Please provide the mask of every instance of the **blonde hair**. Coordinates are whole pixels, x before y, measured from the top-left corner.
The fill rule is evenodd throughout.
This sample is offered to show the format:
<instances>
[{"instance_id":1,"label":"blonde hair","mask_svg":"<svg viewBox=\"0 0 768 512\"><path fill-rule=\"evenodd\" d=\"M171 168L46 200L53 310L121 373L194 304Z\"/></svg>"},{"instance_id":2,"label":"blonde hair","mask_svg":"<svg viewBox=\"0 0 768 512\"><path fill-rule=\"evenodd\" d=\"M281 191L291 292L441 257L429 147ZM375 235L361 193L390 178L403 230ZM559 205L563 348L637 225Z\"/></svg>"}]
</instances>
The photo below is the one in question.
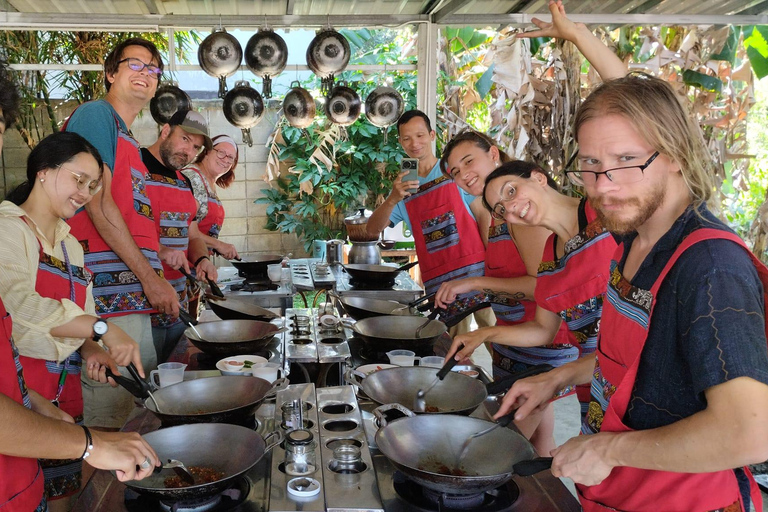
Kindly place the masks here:
<instances>
[{"instance_id":1,"label":"blonde hair","mask_svg":"<svg viewBox=\"0 0 768 512\"><path fill-rule=\"evenodd\" d=\"M688 188L693 202L697 206L711 198L715 188L713 160L706 147L700 127L692 114L688 112L679 96L667 81L642 73L631 73L623 77L605 82L592 91L579 109L574 120L574 134L577 141L580 127L588 121L605 114L617 114L623 116L633 124L641 137L656 150L681 166L681 174Z\"/></svg>"}]
</instances>

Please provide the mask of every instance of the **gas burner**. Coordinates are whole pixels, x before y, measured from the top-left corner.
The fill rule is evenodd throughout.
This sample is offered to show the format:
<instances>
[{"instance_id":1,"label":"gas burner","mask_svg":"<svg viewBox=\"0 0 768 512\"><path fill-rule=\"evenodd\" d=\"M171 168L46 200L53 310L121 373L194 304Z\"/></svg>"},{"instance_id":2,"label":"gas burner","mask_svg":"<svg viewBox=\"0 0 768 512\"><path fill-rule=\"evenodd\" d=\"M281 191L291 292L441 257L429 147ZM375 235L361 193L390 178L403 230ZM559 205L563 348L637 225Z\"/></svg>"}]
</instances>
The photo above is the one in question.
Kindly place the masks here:
<instances>
[{"instance_id":1,"label":"gas burner","mask_svg":"<svg viewBox=\"0 0 768 512\"><path fill-rule=\"evenodd\" d=\"M140 494L129 488L125 489L124 500L127 511L132 512L171 511L176 512L222 512L235 510L246 498L250 492L250 484L246 478L240 476L231 487L216 495L203 498L194 498L189 500L171 501L165 501L149 496Z\"/></svg>"},{"instance_id":2,"label":"gas burner","mask_svg":"<svg viewBox=\"0 0 768 512\"><path fill-rule=\"evenodd\" d=\"M274 291L279 290L279 285L271 282L268 280L260 279L251 281L247 280L242 283L235 283L230 286L231 291L253 292Z\"/></svg>"},{"instance_id":3,"label":"gas burner","mask_svg":"<svg viewBox=\"0 0 768 512\"><path fill-rule=\"evenodd\" d=\"M349 283L352 290L389 290L393 289L395 285L395 281L375 283L362 281L353 279L350 276Z\"/></svg>"},{"instance_id":4,"label":"gas burner","mask_svg":"<svg viewBox=\"0 0 768 512\"><path fill-rule=\"evenodd\" d=\"M400 498L409 504L412 510L429 512L436 511L444 511L448 512L458 510L480 511L487 512L502 512L510 510L519 496L519 489L514 482L510 482L500 487L487 492L473 495L461 495L441 493L426 488L408 479L402 472L397 471L393 474L394 488Z\"/></svg>"}]
</instances>

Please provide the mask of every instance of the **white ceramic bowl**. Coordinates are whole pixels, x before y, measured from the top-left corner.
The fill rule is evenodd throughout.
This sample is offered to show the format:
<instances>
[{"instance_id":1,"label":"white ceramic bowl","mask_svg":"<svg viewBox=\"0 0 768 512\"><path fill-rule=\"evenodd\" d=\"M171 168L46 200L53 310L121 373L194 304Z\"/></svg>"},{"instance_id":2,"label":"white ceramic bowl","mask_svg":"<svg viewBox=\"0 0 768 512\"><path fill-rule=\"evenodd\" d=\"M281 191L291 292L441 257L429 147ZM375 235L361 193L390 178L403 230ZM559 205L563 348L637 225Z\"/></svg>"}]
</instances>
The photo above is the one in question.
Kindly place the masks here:
<instances>
[{"instance_id":1,"label":"white ceramic bowl","mask_svg":"<svg viewBox=\"0 0 768 512\"><path fill-rule=\"evenodd\" d=\"M266 358L255 355L241 355L237 356L231 356L221 360L216 363L216 368L224 375L236 376L241 375L248 376L252 375L250 368L244 368L244 365L233 365L232 362L244 363L245 361L249 361L255 364L268 362Z\"/></svg>"}]
</instances>

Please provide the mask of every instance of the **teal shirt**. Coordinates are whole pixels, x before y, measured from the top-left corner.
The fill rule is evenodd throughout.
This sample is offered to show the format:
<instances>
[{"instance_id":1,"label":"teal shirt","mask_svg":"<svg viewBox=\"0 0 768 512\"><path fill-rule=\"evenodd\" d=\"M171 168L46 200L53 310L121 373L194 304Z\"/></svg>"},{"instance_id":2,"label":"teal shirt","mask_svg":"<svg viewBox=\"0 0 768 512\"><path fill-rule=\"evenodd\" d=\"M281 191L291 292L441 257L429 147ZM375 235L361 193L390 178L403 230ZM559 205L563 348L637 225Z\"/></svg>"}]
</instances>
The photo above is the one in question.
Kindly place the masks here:
<instances>
[{"instance_id":1,"label":"teal shirt","mask_svg":"<svg viewBox=\"0 0 768 512\"><path fill-rule=\"evenodd\" d=\"M403 220L410 230L410 223L408 214L405 206L404 201L399 201L390 216L390 220L392 227ZM419 177L419 184L422 185L438 178L443 174L440 168L440 159L426 177ZM469 206L475 197L466 192L457 186L458 190L464 201L465 206L467 210L474 220L474 215Z\"/></svg>"},{"instance_id":2,"label":"teal shirt","mask_svg":"<svg viewBox=\"0 0 768 512\"><path fill-rule=\"evenodd\" d=\"M115 119L119 121L121 129L128 133L128 127L109 102L101 99L82 104L71 116L65 131L78 133L95 146L104 162L113 171L115 162L118 136L118 131Z\"/></svg>"}]
</instances>

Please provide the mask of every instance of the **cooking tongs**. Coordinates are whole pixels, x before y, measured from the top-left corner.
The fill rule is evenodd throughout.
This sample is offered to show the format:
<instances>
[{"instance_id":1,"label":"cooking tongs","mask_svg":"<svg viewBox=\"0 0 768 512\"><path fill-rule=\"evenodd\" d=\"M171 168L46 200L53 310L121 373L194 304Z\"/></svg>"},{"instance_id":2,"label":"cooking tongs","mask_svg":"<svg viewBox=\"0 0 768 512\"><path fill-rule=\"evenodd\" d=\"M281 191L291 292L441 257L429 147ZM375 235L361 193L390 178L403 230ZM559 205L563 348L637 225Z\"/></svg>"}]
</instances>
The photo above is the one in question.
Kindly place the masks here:
<instances>
[{"instance_id":1,"label":"cooking tongs","mask_svg":"<svg viewBox=\"0 0 768 512\"><path fill-rule=\"evenodd\" d=\"M124 388L137 398L144 399L148 398L152 400L158 413L162 412L152 392L155 388L149 383L141 378L134 364L132 362L126 367L133 378L131 379L119 375L115 375L107 366L106 371L106 376L112 378L118 384Z\"/></svg>"},{"instance_id":2,"label":"cooking tongs","mask_svg":"<svg viewBox=\"0 0 768 512\"><path fill-rule=\"evenodd\" d=\"M208 277L205 278L210 288L212 298L220 300L226 300L226 298L221 290L218 286L215 281ZM179 271L183 274L192 285L197 290L201 289L200 282L182 267L179 267Z\"/></svg>"}]
</instances>

